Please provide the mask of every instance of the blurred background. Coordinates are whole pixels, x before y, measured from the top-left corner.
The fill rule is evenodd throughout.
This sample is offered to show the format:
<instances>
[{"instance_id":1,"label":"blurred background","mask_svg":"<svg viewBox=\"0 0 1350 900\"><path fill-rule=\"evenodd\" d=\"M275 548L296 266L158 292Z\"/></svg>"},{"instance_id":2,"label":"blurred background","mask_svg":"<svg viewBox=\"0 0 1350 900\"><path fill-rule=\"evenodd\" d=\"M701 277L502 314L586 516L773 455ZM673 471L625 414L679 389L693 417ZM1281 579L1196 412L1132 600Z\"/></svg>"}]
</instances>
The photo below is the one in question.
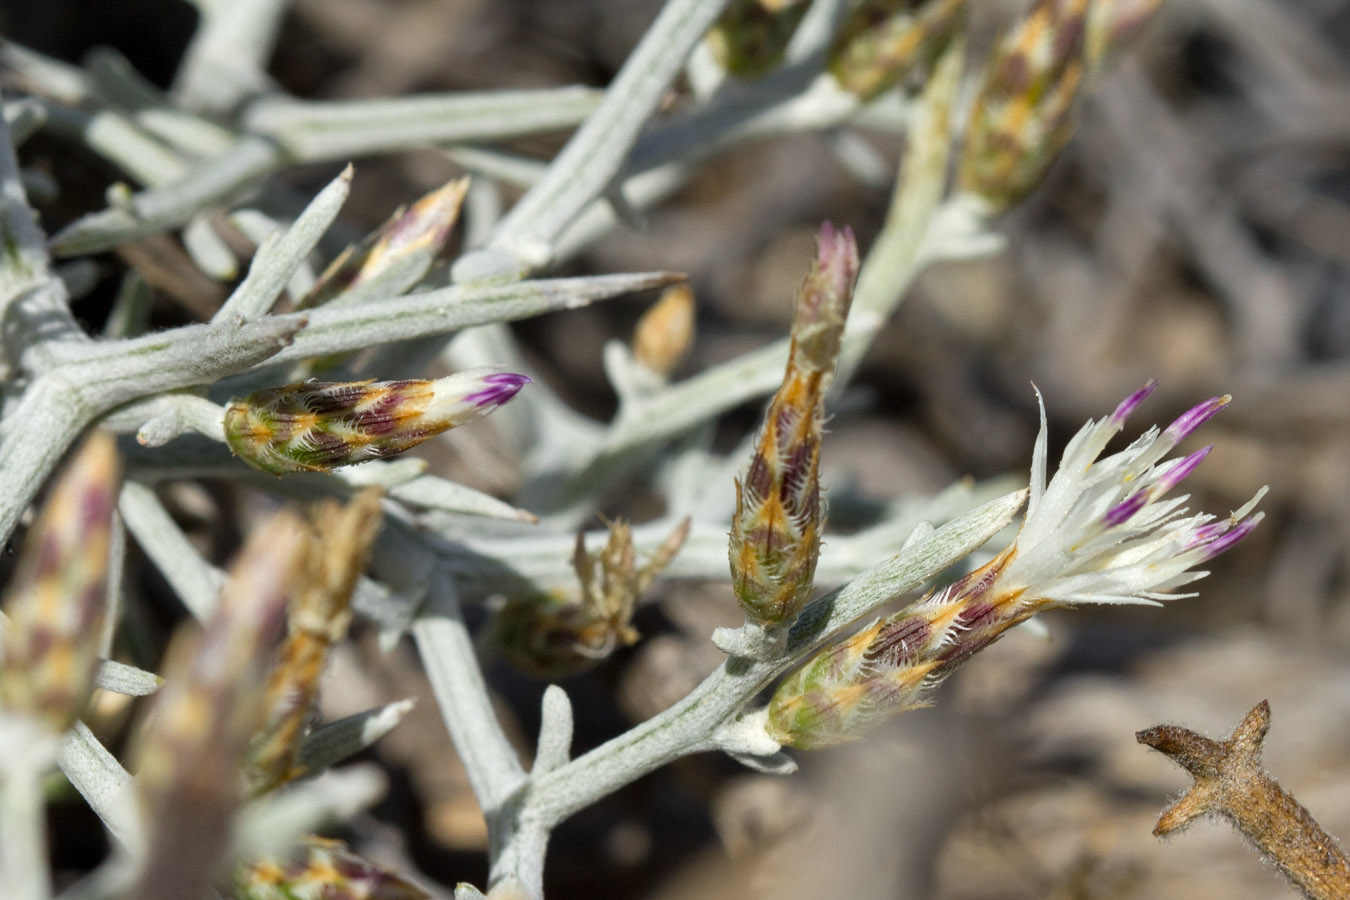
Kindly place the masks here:
<instances>
[{"instance_id":1,"label":"blurred background","mask_svg":"<svg viewBox=\"0 0 1350 900\"><path fill-rule=\"evenodd\" d=\"M1202 435L1217 448L1188 483L1197 506L1223 514L1269 483L1265 523L1197 585L1200 595L1162 608L1086 609L1049 616L1050 640L1015 631L936 691L934 708L907 713L861 744L799 757L803 772L785 780L754 774L716 755L686 759L573 818L554 834L547 872L549 898L875 897L880 898L1270 898L1294 893L1227 828L1203 823L1165 844L1149 834L1157 813L1188 781L1177 767L1133 740L1138 729L1173 721L1221 737L1263 698L1274 708L1266 765L1333 834L1350 836L1350 4L1342 0L1171 0L1079 106L1076 134L1035 195L998 221L1008 248L990 259L940 265L922 275L840 402L824 452L825 482L839 496L872 503L934 492L963 477L1025 476L1037 419L1032 383L1046 396L1053 454L1088 417L1102 415L1149 376L1163 384L1136 419L1164 422L1209 395L1232 392L1235 401ZM814 134L763 141L718 157L638 230L618 230L568 266L574 272L687 271L698 299L698 330L684 375L783 335L820 220L852 225L864 250L880 227L902 143L893 137L857 132L890 170L880 182L841 161L838 135ZM295 0L269 71L283 89L302 98L337 99L451 90L608 83L660 6L651 0ZM485 880L483 825L409 644L385 656L361 633L330 672L324 714L338 716L406 695L421 698L419 709L372 753L392 775L391 795L348 834L362 848L443 886ZM676 701L722 658L706 639L714 626L739 621L726 584L660 584L636 622L645 640L566 684L578 713L578 752ZM195 9L179 0L0 2L0 30L10 40L74 63L100 44L116 47L149 79L166 86L194 28ZM648 297L531 320L516 328L538 370L576 408L603 421L616 407L599 355L605 339L628 339ZM361 231L462 171L442 152L431 149L361 162L344 219ZM41 136L25 147L25 164L51 170L62 192L41 210L48 233L102 204L103 189L121 175L79 147ZM229 555L249 520L248 497L213 484L174 494L174 511L218 560ZM58 866L71 878L105 854L97 822L76 798L53 809ZM540 685L497 664L488 671L509 728L523 738L536 730ZM221 299L228 287L191 279L161 296L157 316L182 322ZM476 468L476 448L451 442L442 463L460 480L504 491L511 473ZM974 60L1024 3L975 3ZM287 172L281 179L309 194L338 171L329 165ZM724 417L724 448L755 426L757 405ZM136 574L148 597L167 590L147 563ZM513 148L544 157L563 143L561 136ZM110 287L126 258L100 256ZM99 291L76 314L97 320ZM109 707L105 730L128 713Z\"/></svg>"}]
</instances>

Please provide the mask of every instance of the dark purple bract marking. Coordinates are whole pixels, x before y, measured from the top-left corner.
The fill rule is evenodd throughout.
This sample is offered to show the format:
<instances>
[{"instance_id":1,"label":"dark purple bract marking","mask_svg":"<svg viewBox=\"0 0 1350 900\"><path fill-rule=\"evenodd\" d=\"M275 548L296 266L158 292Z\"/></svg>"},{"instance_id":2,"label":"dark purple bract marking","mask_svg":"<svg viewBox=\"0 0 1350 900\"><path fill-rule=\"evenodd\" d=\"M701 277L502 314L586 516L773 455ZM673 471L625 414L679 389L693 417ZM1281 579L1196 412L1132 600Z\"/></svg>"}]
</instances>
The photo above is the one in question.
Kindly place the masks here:
<instances>
[{"instance_id":1,"label":"dark purple bract marking","mask_svg":"<svg viewBox=\"0 0 1350 900\"><path fill-rule=\"evenodd\" d=\"M399 418L394 414L405 399L392 389L378 398L366 408L355 412L352 417L352 424L371 436L384 436L395 430Z\"/></svg>"},{"instance_id":2,"label":"dark purple bract marking","mask_svg":"<svg viewBox=\"0 0 1350 900\"><path fill-rule=\"evenodd\" d=\"M913 659L917 654L918 649L930 640L932 630L928 622L922 616L911 616L898 621L885 623L864 654L864 659L888 666L897 667Z\"/></svg>"},{"instance_id":3,"label":"dark purple bract marking","mask_svg":"<svg viewBox=\"0 0 1350 900\"><path fill-rule=\"evenodd\" d=\"M956 616L956 626L964 628L973 628L991 624L997 619L998 604L987 602L971 603Z\"/></svg>"}]
</instances>

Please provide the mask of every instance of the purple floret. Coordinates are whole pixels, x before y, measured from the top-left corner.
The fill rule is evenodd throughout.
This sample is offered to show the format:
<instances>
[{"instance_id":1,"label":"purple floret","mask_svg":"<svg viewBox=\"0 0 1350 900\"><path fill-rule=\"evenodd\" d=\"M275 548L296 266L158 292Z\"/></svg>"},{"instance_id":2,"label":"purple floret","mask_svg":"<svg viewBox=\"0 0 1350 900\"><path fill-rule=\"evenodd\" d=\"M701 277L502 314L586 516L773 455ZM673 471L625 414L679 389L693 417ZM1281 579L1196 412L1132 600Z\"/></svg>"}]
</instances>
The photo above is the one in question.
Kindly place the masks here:
<instances>
[{"instance_id":1,"label":"purple floret","mask_svg":"<svg viewBox=\"0 0 1350 900\"><path fill-rule=\"evenodd\" d=\"M1150 494L1146 491L1139 491L1109 510L1104 516L1102 522L1108 527L1114 527L1122 524L1127 521L1142 509L1147 504Z\"/></svg>"},{"instance_id":2,"label":"purple floret","mask_svg":"<svg viewBox=\"0 0 1350 900\"><path fill-rule=\"evenodd\" d=\"M1121 402L1111 416L1111 423L1117 426L1121 426L1134 411L1158 386L1159 382L1155 379L1149 379L1146 383Z\"/></svg>"},{"instance_id":3,"label":"purple floret","mask_svg":"<svg viewBox=\"0 0 1350 900\"><path fill-rule=\"evenodd\" d=\"M1205 559L1212 559L1224 552L1248 535L1256 527L1262 516L1258 514L1244 519L1229 531L1216 538L1205 547Z\"/></svg>"},{"instance_id":4,"label":"purple floret","mask_svg":"<svg viewBox=\"0 0 1350 900\"><path fill-rule=\"evenodd\" d=\"M1165 435L1174 442L1179 442L1228 404L1230 398L1225 396L1212 398L1194 407L1176 419L1166 430Z\"/></svg>"},{"instance_id":5,"label":"purple floret","mask_svg":"<svg viewBox=\"0 0 1350 900\"><path fill-rule=\"evenodd\" d=\"M1159 477L1157 484L1160 492L1167 492L1176 486L1193 472L1209 453L1214 445L1209 445L1183 458L1174 466Z\"/></svg>"},{"instance_id":6,"label":"purple floret","mask_svg":"<svg viewBox=\"0 0 1350 900\"><path fill-rule=\"evenodd\" d=\"M495 373L485 376L480 380L486 387L465 397L465 402L471 403L481 408L486 407L494 408L505 403L515 396L523 386L532 381L527 375L513 373Z\"/></svg>"}]
</instances>

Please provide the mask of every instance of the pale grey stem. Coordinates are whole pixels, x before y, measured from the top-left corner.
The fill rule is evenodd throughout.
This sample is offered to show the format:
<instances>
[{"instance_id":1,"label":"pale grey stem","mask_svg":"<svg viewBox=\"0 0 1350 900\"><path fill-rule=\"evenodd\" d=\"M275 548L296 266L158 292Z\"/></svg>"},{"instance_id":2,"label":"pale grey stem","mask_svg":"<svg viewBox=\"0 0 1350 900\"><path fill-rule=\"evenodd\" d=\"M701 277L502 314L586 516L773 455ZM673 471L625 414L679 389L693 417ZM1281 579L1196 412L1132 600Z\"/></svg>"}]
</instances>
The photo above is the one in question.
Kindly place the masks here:
<instances>
[{"instance_id":1,"label":"pale grey stem","mask_svg":"<svg viewBox=\"0 0 1350 900\"><path fill-rule=\"evenodd\" d=\"M6 897L15 900L49 900L52 892L47 863L45 808L42 786L43 766L40 759L30 755L34 747L6 746L6 758L0 766L0 885L4 886ZM0 716L0 731L37 730L39 726L15 717ZM51 748L46 753L36 752L50 764ZM41 741L50 744L52 737L43 734ZM0 737L0 743L11 744L10 740Z\"/></svg>"},{"instance_id":2,"label":"pale grey stem","mask_svg":"<svg viewBox=\"0 0 1350 900\"><path fill-rule=\"evenodd\" d=\"M61 366L52 373L61 375L101 413L139 397L209 382L246 370L277 355L284 348L289 347L308 319L302 315L271 316L248 323L238 319L205 325L194 325L107 345L87 345L92 351Z\"/></svg>"},{"instance_id":3,"label":"pale grey stem","mask_svg":"<svg viewBox=\"0 0 1350 900\"><path fill-rule=\"evenodd\" d=\"M200 13L200 23L177 71L171 93L176 105L196 111L213 114L227 114L249 96L266 88L270 80L266 73L267 62L271 55L282 20L291 0L193 0Z\"/></svg>"},{"instance_id":4,"label":"pale grey stem","mask_svg":"<svg viewBox=\"0 0 1350 900\"><path fill-rule=\"evenodd\" d=\"M278 352L304 323L304 316L270 317L254 323L227 322L216 325L189 326L171 332L128 341L99 344L92 341L63 348L80 352L81 359L65 361L35 379L7 418L7 429L0 445L0 483L6 488L0 495L0 540L9 535L21 514L76 436L102 413L142 396L211 381L248 368Z\"/></svg>"},{"instance_id":5,"label":"pale grey stem","mask_svg":"<svg viewBox=\"0 0 1350 900\"><path fill-rule=\"evenodd\" d=\"M296 337L295 343L275 356L273 362L288 362L311 357L350 352L379 344L451 332L473 325L526 318L551 311L576 308L599 300L673 283L682 277L669 273L643 273L583 278L529 281L497 286L455 286L409 296L368 303L356 308L329 310L321 307L310 312L309 326Z\"/></svg>"},{"instance_id":6,"label":"pale grey stem","mask_svg":"<svg viewBox=\"0 0 1350 900\"><path fill-rule=\"evenodd\" d=\"M4 101L3 106L3 114L12 145L17 148L42 127L47 118L46 108L34 98L22 98L15 101Z\"/></svg>"},{"instance_id":7,"label":"pale grey stem","mask_svg":"<svg viewBox=\"0 0 1350 900\"><path fill-rule=\"evenodd\" d=\"M530 898L543 898L543 871L550 831L548 826L527 818L514 820L501 850L493 857L489 880L494 885L516 881ZM548 685L543 696L541 724L535 759L529 778L535 778L568 763L573 730L573 714L570 701L563 689L556 685Z\"/></svg>"},{"instance_id":8,"label":"pale grey stem","mask_svg":"<svg viewBox=\"0 0 1350 900\"><path fill-rule=\"evenodd\" d=\"M937 257L940 247L925 255L930 230L941 202L950 150L951 108L959 83L963 49L959 42L946 52L917 106L909 150L883 230L869 252L857 284L840 355L839 370L833 389L837 392L847 384L878 333L905 296L906 289L923 266ZM572 473L555 498L545 498L556 508L575 518L588 513L587 498L641 464L662 442L745 401L772 391L778 385L787 353L786 339L711 369L625 406L603 442L573 461Z\"/></svg>"},{"instance_id":9,"label":"pale grey stem","mask_svg":"<svg viewBox=\"0 0 1350 900\"><path fill-rule=\"evenodd\" d=\"M77 722L61 739L57 762L62 772L99 817L112 836L124 846L133 849L141 844L141 831L135 800L133 779L83 722Z\"/></svg>"},{"instance_id":10,"label":"pale grey stem","mask_svg":"<svg viewBox=\"0 0 1350 900\"><path fill-rule=\"evenodd\" d=\"M695 43L703 36L726 5L727 0L668 0L611 84L601 103L554 160L541 180L533 186L501 222L488 249L462 258L455 268L455 280L526 272L548 262L556 236L592 201L604 193L620 170L637 136L666 93Z\"/></svg>"},{"instance_id":11,"label":"pale grey stem","mask_svg":"<svg viewBox=\"0 0 1350 900\"><path fill-rule=\"evenodd\" d=\"M169 514L151 488L137 481L129 480L123 484L118 503L119 512L138 544L159 570L196 620L206 622L216 606L219 591L224 582L224 574L202 558Z\"/></svg>"},{"instance_id":12,"label":"pale grey stem","mask_svg":"<svg viewBox=\"0 0 1350 900\"><path fill-rule=\"evenodd\" d=\"M729 91L683 117L653 128L636 143L624 169L625 176L636 175L673 162L688 164L707 157L734 144L758 137L813 130L837 126L858 114L863 106L856 96L842 89L831 76L821 76L818 62L805 62L781 70L747 88Z\"/></svg>"},{"instance_id":13,"label":"pale grey stem","mask_svg":"<svg viewBox=\"0 0 1350 900\"><path fill-rule=\"evenodd\" d=\"M848 320L848 334L866 337L847 343L841 350L833 391L839 392L852 378L876 335L901 303L908 288L924 263L930 262L923 254L931 227L945 191L947 170L952 150L952 122L965 54L963 41L957 40L946 50L915 107L908 148L882 230L867 253L859 275Z\"/></svg>"},{"instance_id":14,"label":"pale grey stem","mask_svg":"<svg viewBox=\"0 0 1350 900\"><path fill-rule=\"evenodd\" d=\"M541 723L535 758L531 771L533 777L560 767L569 761L573 729L573 713L571 703L565 691L556 684L550 684L546 689L542 699Z\"/></svg>"},{"instance_id":15,"label":"pale grey stem","mask_svg":"<svg viewBox=\"0 0 1350 900\"><path fill-rule=\"evenodd\" d=\"M106 604L100 628L98 650L99 656L106 657L111 655L113 641L122 616L125 595L124 584L126 557L126 527L120 515L114 514L111 518L108 549L108 566L105 580Z\"/></svg>"},{"instance_id":16,"label":"pale grey stem","mask_svg":"<svg viewBox=\"0 0 1350 900\"><path fill-rule=\"evenodd\" d=\"M243 118L252 127L218 155L194 165L178 178L166 183L147 181L155 186L126 199L125 204L84 216L54 236L50 247L58 255L76 255L101 251L124 241L182 225L204 208L228 203L246 195L266 177L288 165L341 160L438 143L505 139L570 127L581 121L595 104L594 92L575 88L530 91L490 92L319 106L271 99L258 101ZM419 105L429 109L426 115L419 114Z\"/></svg>"},{"instance_id":17,"label":"pale grey stem","mask_svg":"<svg viewBox=\"0 0 1350 900\"><path fill-rule=\"evenodd\" d=\"M58 256L88 254L108 249L120 243L183 224L203 208L240 199L277 166L280 153L273 141L253 135L245 135L218 156L190 168L179 179L152 187L102 211L86 215L72 223L52 238L51 251Z\"/></svg>"},{"instance_id":18,"label":"pale grey stem","mask_svg":"<svg viewBox=\"0 0 1350 900\"><path fill-rule=\"evenodd\" d=\"M19 167L6 122L0 116L0 244L5 250L0 264L0 319L5 325L4 341L9 360L28 366L34 354L33 345L55 341L78 341L86 337L71 315L63 287L51 274L45 240L25 193Z\"/></svg>"},{"instance_id":19,"label":"pale grey stem","mask_svg":"<svg viewBox=\"0 0 1350 900\"><path fill-rule=\"evenodd\" d=\"M612 484L637 468L665 442L745 401L772 392L780 384L788 350L788 340L780 340L648 395L620 411L620 415L602 441L580 449L583 453L570 459L571 474L554 496L532 499L535 506L548 505L568 519L589 514L588 499L596 495L597 486Z\"/></svg>"},{"instance_id":20,"label":"pale grey stem","mask_svg":"<svg viewBox=\"0 0 1350 900\"><path fill-rule=\"evenodd\" d=\"M412 699L405 699L325 724L306 736L300 748L296 763L297 768L306 773L316 773L368 748L398 725L415 704Z\"/></svg>"},{"instance_id":21,"label":"pale grey stem","mask_svg":"<svg viewBox=\"0 0 1350 900\"><path fill-rule=\"evenodd\" d=\"M488 823L490 834L500 835L500 813L509 796L518 789L525 779L525 773L492 708L487 687L477 661L472 638L462 619L454 582L439 571L434 577L433 588L424 609L412 626L412 632L446 725Z\"/></svg>"},{"instance_id":22,"label":"pale grey stem","mask_svg":"<svg viewBox=\"0 0 1350 900\"><path fill-rule=\"evenodd\" d=\"M697 169L693 161L752 138L834 127L850 121L895 133L906 131L909 116L908 102L890 94L861 108L855 96L842 91L831 78L817 78L806 88L803 76L808 70L796 66L789 75L774 76L740 91L716 98L707 105L669 123L653 127L638 140L626 164L622 182L609 193L619 195L630 210L641 211L661 202L683 186ZM604 198L592 202L559 236L553 247L553 262L569 260L613 230L621 218ZM512 170L528 185L539 177L519 168ZM788 86L806 93L792 94Z\"/></svg>"},{"instance_id":23,"label":"pale grey stem","mask_svg":"<svg viewBox=\"0 0 1350 900\"><path fill-rule=\"evenodd\" d=\"M237 315L246 320L256 319L270 309L297 270L335 220L350 191L354 168L349 164L340 175L319 192L288 230L281 234L273 233L259 246L247 275L212 318L212 322L220 322Z\"/></svg>"},{"instance_id":24,"label":"pale grey stem","mask_svg":"<svg viewBox=\"0 0 1350 900\"><path fill-rule=\"evenodd\" d=\"M823 59L844 19L854 5L846 0L814 0L789 42L783 57L787 63L793 63L813 57Z\"/></svg>"},{"instance_id":25,"label":"pale grey stem","mask_svg":"<svg viewBox=\"0 0 1350 900\"><path fill-rule=\"evenodd\" d=\"M159 676L133 666L104 659L95 672L94 684L98 689L134 697L147 696L156 692L164 681Z\"/></svg>"},{"instance_id":26,"label":"pale grey stem","mask_svg":"<svg viewBox=\"0 0 1350 900\"><path fill-rule=\"evenodd\" d=\"M191 393L168 393L132 403L117 410L101 421L102 426L117 433L134 432L141 446L154 447L161 446L184 433L195 432L219 442L225 442L223 426L224 407Z\"/></svg>"},{"instance_id":27,"label":"pale grey stem","mask_svg":"<svg viewBox=\"0 0 1350 900\"><path fill-rule=\"evenodd\" d=\"M180 175L188 169L183 157L140 128L135 121L121 112L110 110L87 111L43 100L49 131L78 139L96 153L111 162L138 184L154 184Z\"/></svg>"},{"instance_id":28,"label":"pale grey stem","mask_svg":"<svg viewBox=\"0 0 1350 900\"><path fill-rule=\"evenodd\" d=\"M447 540L440 561L456 581L462 602L479 601L497 594L516 596L533 591L543 594L575 590L576 576L570 561L576 538L574 531L511 528L500 534L481 534L481 526L470 527L461 519L447 517L445 521L433 515L425 518L424 526ZM930 498L899 505L874 526L849 535L826 535L829 552L823 554L816 571L816 584L822 587L840 584L858 576L880 559L894 555L920 522L946 523L1013 488L1012 479L997 479L974 488L960 483ZM662 574L663 579L715 580L727 577L726 518L696 519L681 550ZM636 552L644 556L656 550L682 518L678 513L634 527L633 536ZM591 552L596 552L608 539L608 531L589 531L584 539ZM717 480L725 494L731 482L729 477Z\"/></svg>"},{"instance_id":29,"label":"pale grey stem","mask_svg":"<svg viewBox=\"0 0 1350 900\"><path fill-rule=\"evenodd\" d=\"M503 887L503 896L514 898L520 894L505 888L508 884L532 900L543 900L543 871L551 828L531 820L514 823L507 839L493 856L489 874L489 884L496 888Z\"/></svg>"},{"instance_id":30,"label":"pale grey stem","mask_svg":"<svg viewBox=\"0 0 1350 900\"><path fill-rule=\"evenodd\" d=\"M245 129L272 139L290 156L305 162L342 160L422 146L506 139L528 134L571 129L584 120L598 105L604 92L586 87L573 86L533 90L470 92L334 102L308 102L276 97L259 100L244 115Z\"/></svg>"}]
</instances>

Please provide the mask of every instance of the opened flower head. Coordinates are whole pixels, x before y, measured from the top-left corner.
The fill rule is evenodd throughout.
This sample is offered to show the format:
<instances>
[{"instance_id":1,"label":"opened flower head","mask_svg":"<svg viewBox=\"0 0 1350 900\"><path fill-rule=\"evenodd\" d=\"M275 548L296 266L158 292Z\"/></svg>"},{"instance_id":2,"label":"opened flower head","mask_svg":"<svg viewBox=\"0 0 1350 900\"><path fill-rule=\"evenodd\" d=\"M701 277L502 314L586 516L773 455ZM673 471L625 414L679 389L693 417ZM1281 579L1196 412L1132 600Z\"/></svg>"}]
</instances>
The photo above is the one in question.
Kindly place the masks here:
<instances>
[{"instance_id":1,"label":"opened flower head","mask_svg":"<svg viewBox=\"0 0 1350 900\"><path fill-rule=\"evenodd\" d=\"M921 704L924 691L1012 627L1043 611L1078 603L1153 603L1182 596L1174 590L1208 574L1193 568L1223 552L1251 531L1263 516L1252 511L1265 489L1226 519L1203 513L1187 515L1186 496L1168 496L1206 456L1210 447L1164 461L1172 448L1230 402L1227 396L1212 398L1186 412L1165 429L1151 428L1123 450L1099 459L1107 444L1157 384L1151 381L1123 401L1109 417L1089 422L1069 441L1054 477L1047 479L1047 431L1044 407L1034 453L1028 506L1017 539L991 562L946 587L826 649L778 685L769 707L769 732L780 743L808 749L855 738L888 715Z\"/></svg>"},{"instance_id":2,"label":"opened flower head","mask_svg":"<svg viewBox=\"0 0 1350 900\"><path fill-rule=\"evenodd\" d=\"M1180 442L1230 402L1230 396L1214 397L1188 410L1165 429L1151 427L1125 449L1098 460L1109 439L1121 431L1128 417L1158 385L1152 380L1121 402L1110 416L1086 424L1067 445L1053 479L1046 481L1047 429L1043 403L1041 409L1041 429L1035 445L1028 508L1011 557L998 576L1003 591L1032 591L1038 603L1147 603L1179 597L1173 590L1208 574L1192 569L1227 549L1252 530L1264 515L1251 513L1266 488L1233 514L1221 520L1208 513L1186 514L1187 495L1168 496L1209 454L1212 444L1182 457L1162 459Z\"/></svg>"}]
</instances>

